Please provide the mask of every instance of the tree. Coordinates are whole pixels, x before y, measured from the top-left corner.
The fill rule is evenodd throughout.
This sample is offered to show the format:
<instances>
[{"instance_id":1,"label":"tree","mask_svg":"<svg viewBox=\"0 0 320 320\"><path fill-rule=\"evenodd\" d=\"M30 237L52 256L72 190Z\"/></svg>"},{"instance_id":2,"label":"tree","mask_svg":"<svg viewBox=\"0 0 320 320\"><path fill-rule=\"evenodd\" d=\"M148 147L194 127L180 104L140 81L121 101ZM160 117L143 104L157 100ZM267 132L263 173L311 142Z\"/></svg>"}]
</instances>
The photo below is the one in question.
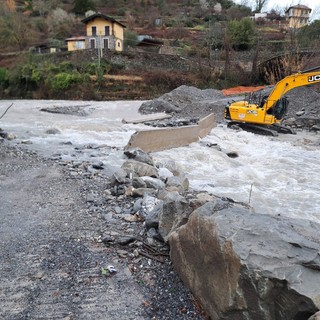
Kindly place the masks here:
<instances>
[{"instance_id":1,"label":"tree","mask_svg":"<svg viewBox=\"0 0 320 320\"><path fill-rule=\"evenodd\" d=\"M44 16L45 14L48 10L48 8L45 1L43 0L33 0L32 4L33 8L33 12L34 11L38 12L40 16Z\"/></svg>"},{"instance_id":2,"label":"tree","mask_svg":"<svg viewBox=\"0 0 320 320\"><path fill-rule=\"evenodd\" d=\"M224 43L224 30L221 22L215 22L213 23L209 23L208 28L208 32L205 39L206 46L211 50L215 50L220 49L223 47Z\"/></svg>"},{"instance_id":3,"label":"tree","mask_svg":"<svg viewBox=\"0 0 320 320\"><path fill-rule=\"evenodd\" d=\"M297 38L299 46L304 48L309 47L317 46L319 47L320 24L320 20L315 20L314 22L299 29L298 33L297 34Z\"/></svg>"},{"instance_id":4,"label":"tree","mask_svg":"<svg viewBox=\"0 0 320 320\"><path fill-rule=\"evenodd\" d=\"M47 23L49 28L49 33L51 37L51 38L58 39L63 39L72 35L75 31L74 29L76 25L76 21L74 16L73 14L69 14L65 11L59 8L54 10L53 10L47 19Z\"/></svg>"},{"instance_id":5,"label":"tree","mask_svg":"<svg viewBox=\"0 0 320 320\"><path fill-rule=\"evenodd\" d=\"M96 10L94 2L91 0L74 0L73 5L73 12L76 14L80 15L84 15L86 11L92 10L94 11Z\"/></svg>"},{"instance_id":6,"label":"tree","mask_svg":"<svg viewBox=\"0 0 320 320\"><path fill-rule=\"evenodd\" d=\"M227 15L228 19L233 20L241 20L242 18L250 16L252 12L250 7L242 5L234 5L227 9Z\"/></svg>"},{"instance_id":7,"label":"tree","mask_svg":"<svg viewBox=\"0 0 320 320\"><path fill-rule=\"evenodd\" d=\"M255 0L255 11L258 13L260 13L263 7L266 6L266 5L268 1L269 0Z\"/></svg>"},{"instance_id":8,"label":"tree","mask_svg":"<svg viewBox=\"0 0 320 320\"><path fill-rule=\"evenodd\" d=\"M251 48L253 44L255 31L254 25L251 19L249 18L244 18L239 21L235 20L230 21L227 28L228 32L228 33L232 47L238 50L247 50Z\"/></svg>"},{"instance_id":9,"label":"tree","mask_svg":"<svg viewBox=\"0 0 320 320\"><path fill-rule=\"evenodd\" d=\"M0 44L1 48L9 50L23 50L37 39L33 28L28 17L19 12L11 12L2 7L1 6L0 15ZM28 30L28 32L25 31Z\"/></svg>"}]
</instances>

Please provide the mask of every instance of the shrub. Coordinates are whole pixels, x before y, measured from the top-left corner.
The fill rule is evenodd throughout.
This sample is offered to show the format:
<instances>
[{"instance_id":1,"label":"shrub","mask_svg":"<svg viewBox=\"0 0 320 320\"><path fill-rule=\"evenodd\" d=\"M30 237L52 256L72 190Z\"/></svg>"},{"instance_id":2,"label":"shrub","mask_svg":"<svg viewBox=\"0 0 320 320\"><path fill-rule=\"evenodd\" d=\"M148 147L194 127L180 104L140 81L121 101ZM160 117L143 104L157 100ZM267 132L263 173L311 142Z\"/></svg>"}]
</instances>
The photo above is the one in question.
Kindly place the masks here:
<instances>
[{"instance_id":1,"label":"shrub","mask_svg":"<svg viewBox=\"0 0 320 320\"><path fill-rule=\"evenodd\" d=\"M82 82L82 79L80 74L74 73L70 73L62 72L57 74L50 80L49 81L51 88L55 91L65 90L71 87L72 84Z\"/></svg>"},{"instance_id":2,"label":"shrub","mask_svg":"<svg viewBox=\"0 0 320 320\"><path fill-rule=\"evenodd\" d=\"M6 88L8 86L9 82L8 72L7 69L3 68L0 68L0 87L2 88Z\"/></svg>"},{"instance_id":3,"label":"shrub","mask_svg":"<svg viewBox=\"0 0 320 320\"><path fill-rule=\"evenodd\" d=\"M64 61L59 64L59 71L62 72L67 72L65 73L72 72L74 69L74 65L69 61Z\"/></svg>"},{"instance_id":4,"label":"shrub","mask_svg":"<svg viewBox=\"0 0 320 320\"><path fill-rule=\"evenodd\" d=\"M239 21L235 20L230 21L228 25L228 32L233 48L237 49L238 50L247 50L251 48L253 44L255 31L253 23L249 18L244 18Z\"/></svg>"}]
</instances>

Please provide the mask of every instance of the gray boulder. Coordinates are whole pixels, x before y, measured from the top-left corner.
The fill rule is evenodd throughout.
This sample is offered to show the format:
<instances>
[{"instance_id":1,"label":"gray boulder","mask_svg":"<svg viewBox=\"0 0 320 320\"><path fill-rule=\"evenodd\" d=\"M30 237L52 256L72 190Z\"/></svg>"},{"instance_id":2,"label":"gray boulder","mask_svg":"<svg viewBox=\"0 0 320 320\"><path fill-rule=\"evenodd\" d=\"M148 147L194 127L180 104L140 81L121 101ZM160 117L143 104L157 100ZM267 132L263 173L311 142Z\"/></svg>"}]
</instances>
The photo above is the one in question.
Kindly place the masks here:
<instances>
[{"instance_id":1,"label":"gray boulder","mask_svg":"<svg viewBox=\"0 0 320 320\"><path fill-rule=\"evenodd\" d=\"M190 216L188 222L171 233L168 238L171 250L171 259L175 268L186 285L190 287L194 294L200 301L212 319L249 320L306 320L320 309L320 238L320 226L317 222L254 213L244 207L220 200L216 200L207 203L193 212Z\"/></svg>"},{"instance_id":2,"label":"gray boulder","mask_svg":"<svg viewBox=\"0 0 320 320\"><path fill-rule=\"evenodd\" d=\"M159 215L159 232L163 239L167 241L169 233L174 230L183 224L187 222L189 214L189 204L187 200L177 192L170 192L164 191L157 195L159 199L163 200L163 207Z\"/></svg>"},{"instance_id":3,"label":"gray boulder","mask_svg":"<svg viewBox=\"0 0 320 320\"><path fill-rule=\"evenodd\" d=\"M179 191L177 192L182 193L189 190L189 181L187 177L183 175L179 175L181 176L174 176L167 178L166 187L168 189L173 191L174 190Z\"/></svg>"},{"instance_id":4,"label":"gray boulder","mask_svg":"<svg viewBox=\"0 0 320 320\"><path fill-rule=\"evenodd\" d=\"M158 177L157 169L154 167L148 164L141 162L133 160L128 160L123 163L122 168L122 169L126 171L129 177L131 173L134 176L142 177L143 176Z\"/></svg>"},{"instance_id":5,"label":"gray boulder","mask_svg":"<svg viewBox=\"0 0 320 320\"><path fill-rule=\"evenodd\" d=\"M145 182L147 187L159 190L165 189L165 183L161 180L156 178L145 176L147 177L141 177L141 179Z\"/></svg>"},{"instance_id":6,"label":"gray boulder","mask_svg":"<svg viewBox=\"0 0 320 320\"><path fill-rule=\"evenodd\" d=\"M129 159L133 159L140 162L146 163L153 166L154 164L152 157L149 154L138 148L133 148L135 149L129 149L123 152Z\"/></svg>"},{"instance_id":7,"label":"gray boulder","mask_svg":"<svg viewBox=\"0 0 320 320\"><path fill-rule=\"evenodd\" d=\"M146 188L147 186L147 185L144 180L140 177L136 177L132 179L132 186L135 188Z\"/></svg>"}]
</instances>

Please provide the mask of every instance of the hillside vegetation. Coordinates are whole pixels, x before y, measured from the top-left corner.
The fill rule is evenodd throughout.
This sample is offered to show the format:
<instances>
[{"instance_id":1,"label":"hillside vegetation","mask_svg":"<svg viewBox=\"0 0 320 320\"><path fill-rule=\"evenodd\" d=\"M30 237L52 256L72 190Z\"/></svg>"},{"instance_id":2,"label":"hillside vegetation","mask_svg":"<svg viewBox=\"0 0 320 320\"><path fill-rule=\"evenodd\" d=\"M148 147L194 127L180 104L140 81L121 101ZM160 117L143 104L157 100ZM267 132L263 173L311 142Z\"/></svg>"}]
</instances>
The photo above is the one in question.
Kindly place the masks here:
<instances>
[{"instance_id":1,"label":"hillside vegetation","mask_svg":"<svg viewBox=\"0 0 320 320\"><path fill-rule=\"evenodd\" d=\"M265 81L274 82L275 76L267 71L265 77L261 78L257 68L258 62L280 52L288 53L284 59L276 69L282 68L281 74L294 72L312 64L310 56L303 59L293 56L291 52L298 52L301 48L310 47L317 52L319 44L320 20L299 30L288 30L283 13L274 11L270 12L267 20L261 19L254 21L250 18L253 13L250 7L235 4L232 0L175 0L61 0L4 0L0 4L0 97L7 97L93 99L147 99L161 94L182 84L194 85L202 88L213 87L218 89L238 85L249 85ZM94 52L88 53L89 58L81 53L60 52L42 55L36 54L41 47L56 48L58 52L66 48L65 38L84 34L84 26L81 20L89 13L100 12L116 19L125 25L125 51L121 53L104 52L100 62ZM145 48L146 54L137 48L137 35L148 35L162 41L164 55L159 55L155 48ZM117 75L121 77L111 77L105 75Z\"/></svg>"}]
</instances>

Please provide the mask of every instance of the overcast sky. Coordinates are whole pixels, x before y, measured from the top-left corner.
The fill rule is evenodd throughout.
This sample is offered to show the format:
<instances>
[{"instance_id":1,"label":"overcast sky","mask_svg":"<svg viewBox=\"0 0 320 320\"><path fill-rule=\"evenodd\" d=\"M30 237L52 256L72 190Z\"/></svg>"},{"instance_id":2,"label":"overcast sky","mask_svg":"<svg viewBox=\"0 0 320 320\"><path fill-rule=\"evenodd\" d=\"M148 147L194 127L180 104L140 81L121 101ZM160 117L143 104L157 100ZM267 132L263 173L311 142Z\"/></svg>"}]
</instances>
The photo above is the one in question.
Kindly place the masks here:
<instances>
[{"instance_id":1,"label":"overcast sky","mask_svg":"<svg viewBox=\"0 0 320 320\"><path fill-rule=\"evenodd\" d=\"M300 4L305 5L312 9L311 16L311 18L316 19L320 19L320 1L318 0L280 0L282 1L276 0L267 0L267 4L263 9L262 11L269 11L272 9L274 9L278 11L289 6L294 5ZM249 3L254 4L255 0L235 0L236 3L243 4Z\"/></svg>"}]
</instances>

